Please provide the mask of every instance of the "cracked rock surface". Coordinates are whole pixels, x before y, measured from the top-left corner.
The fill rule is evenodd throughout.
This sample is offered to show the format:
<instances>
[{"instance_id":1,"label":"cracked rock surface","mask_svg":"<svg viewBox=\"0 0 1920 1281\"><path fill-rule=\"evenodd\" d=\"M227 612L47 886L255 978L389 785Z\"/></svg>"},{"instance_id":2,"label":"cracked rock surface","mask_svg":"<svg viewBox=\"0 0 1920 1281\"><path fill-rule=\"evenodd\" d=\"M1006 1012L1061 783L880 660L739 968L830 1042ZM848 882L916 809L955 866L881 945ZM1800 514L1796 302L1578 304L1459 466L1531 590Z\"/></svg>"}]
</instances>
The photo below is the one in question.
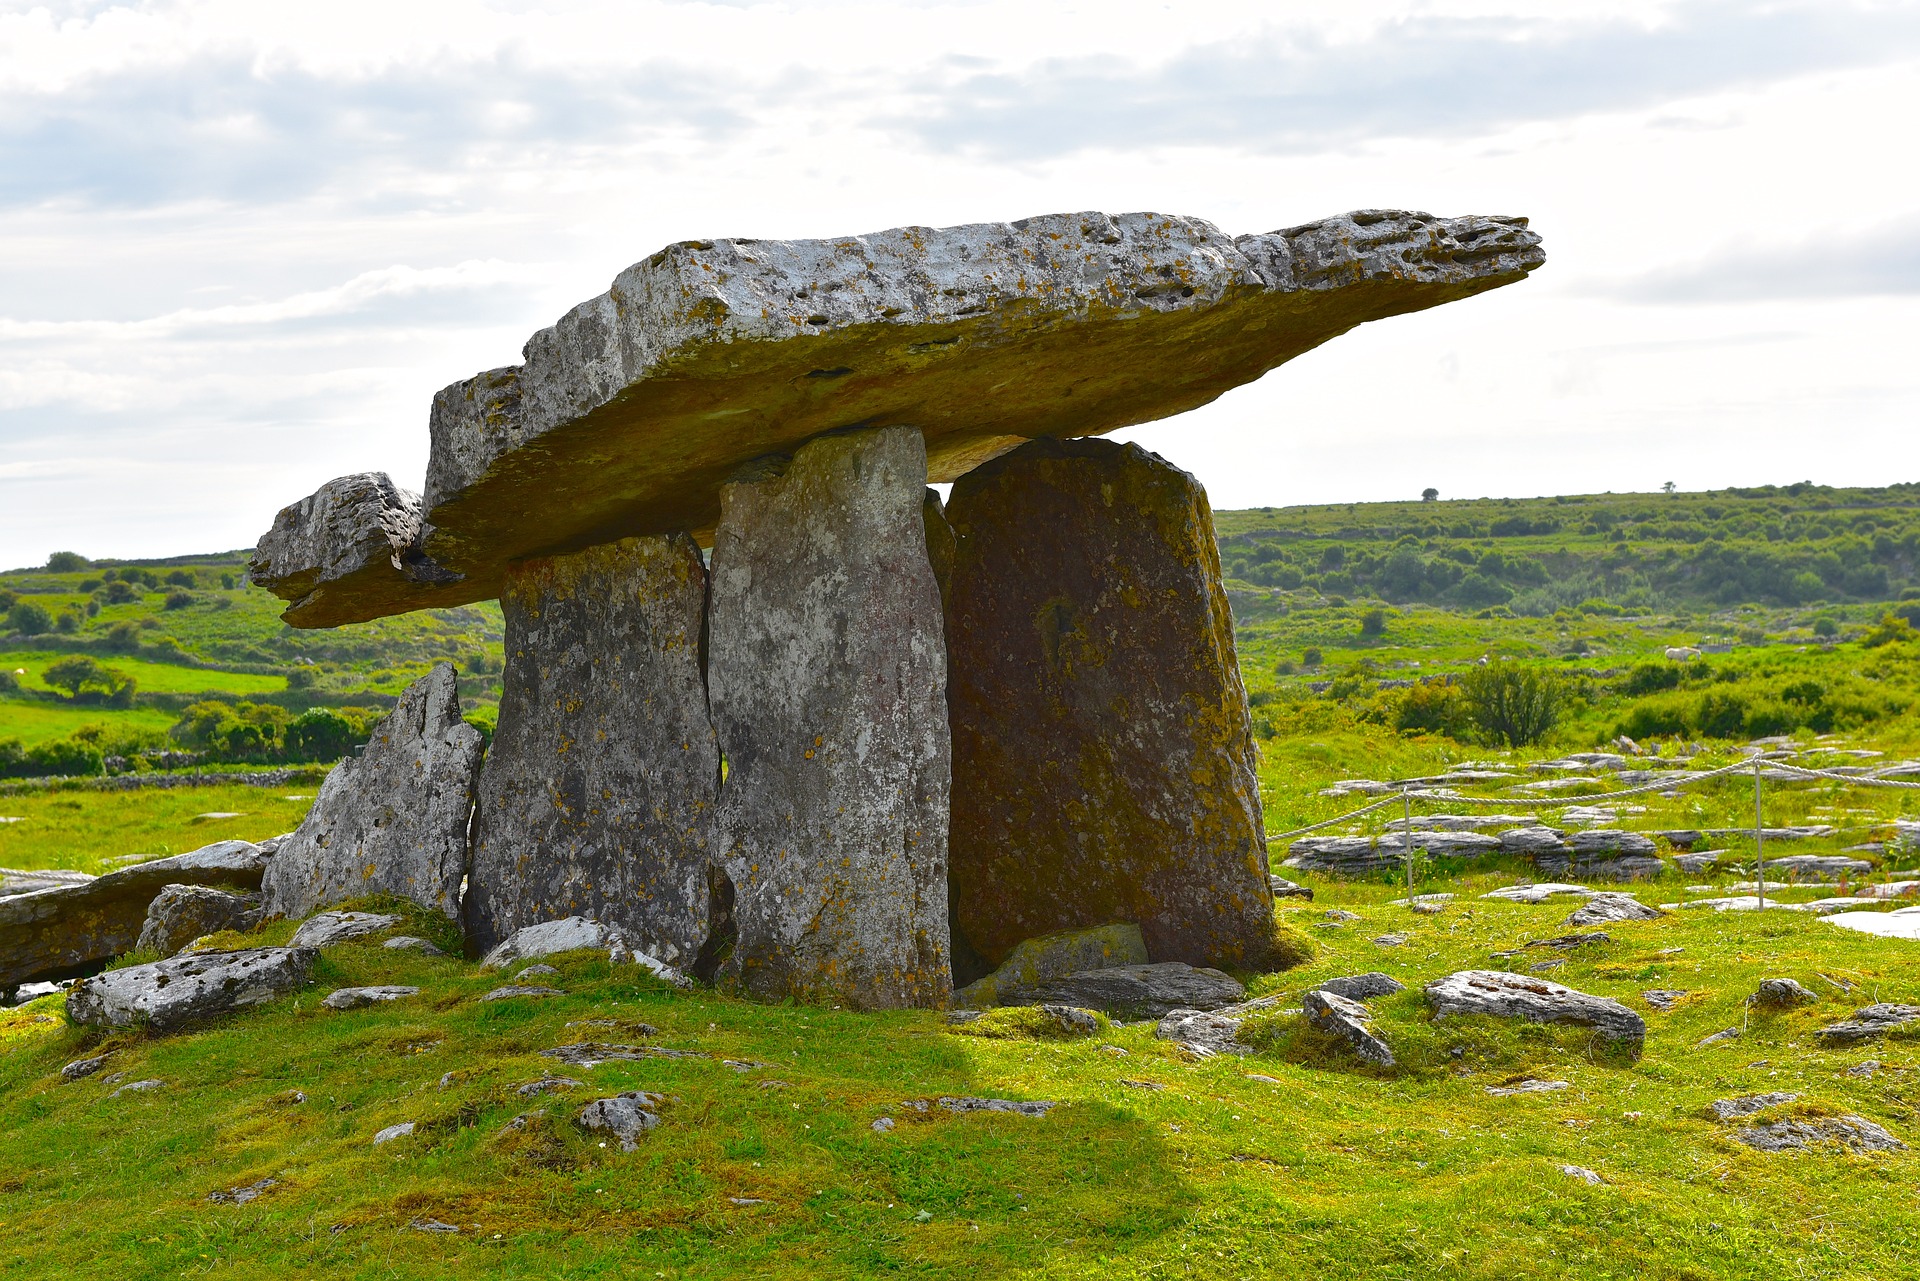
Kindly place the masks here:
<instances>
[{"instance_id":1,"label":"cracked rock surface","mask_svg":"<svg viewBox=\"0 0 1920 1281\"><path fill-rule=\"evenodd\" d=\"M109 971L78 982L67 998L67 1014L75 1023L122 1028L145 1026L165 1033L263 1002L295 990L307 981L318 953L305 947L268 947L229 952L203 953Z\"/></svg>"},{"instance_id":2,"label":"cracked rock surface","mask_svg":"<svg viewBox=\"0 0 1920 1281\"><path fill-rule=\"evenodd\" d=\"M1427 983L1424 991L1436 1018L1457 1014L1473 1014L1522 1019L1538 1023L1558 1023L1591 1026L1610 1040L1643 1043L1647 1025L1639 1015L1615 1000L1586 994L1544 979L1498 971L1461 971Z\"/></svg>"}]
</instances>

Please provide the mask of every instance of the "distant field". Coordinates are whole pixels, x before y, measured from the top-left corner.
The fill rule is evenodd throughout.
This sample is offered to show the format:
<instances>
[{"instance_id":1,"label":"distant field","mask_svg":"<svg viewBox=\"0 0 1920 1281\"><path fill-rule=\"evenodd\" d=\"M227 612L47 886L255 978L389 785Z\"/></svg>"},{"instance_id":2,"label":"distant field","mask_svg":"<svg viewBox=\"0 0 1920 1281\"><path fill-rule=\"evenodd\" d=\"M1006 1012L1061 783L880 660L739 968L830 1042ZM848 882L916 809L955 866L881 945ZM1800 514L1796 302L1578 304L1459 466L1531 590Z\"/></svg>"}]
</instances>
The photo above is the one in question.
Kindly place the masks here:
<instances>
[{"instance_id":1,"label":"distant field","mask_svg":"<svg viewBox=\"0 0 1920 1281\"><path fill-rule=\"evenodd\" d=\"M27 747L66 737L83 726L105 722L120 728L163 734L178 719L175 713L153 708L112 709L95 706L71 706L0 696L0 740L17 738Z\"/></svg>"},{"instance_id":2,"label":"distant field","mask_svg":"<svg viewBox=\"0 0 1920 1281\"><path fill-rule=\"evenodd\" d=\"M135 656L94 655L102 665L120 670L136 678L140 692L188 693L219 692L242 694L286 690L286 676L231 673L148 661ZM47 666L71 655L16 649L0 652L0 669L27 673L20 678L24 688L50 690L42 677Z\"/></svg>"},{"instance_id":3,"label":"distant field","mask_svg":"<svg viewBox=\"0 0 1920 1281\"><path fill-rule=\"evenodd\" d=\"M22 820L0 824L0 867L22 869L69 868L98 874L127 865L116 860L122 856L179 854L225 839L259 840L294 830L309 808L318 783L297 783L278 788L219 786L113 792L61 791L0 796L0 816ZM236 813L234 818L208 819L195 816L220 812Z\"/></svg>"}]
</instances>

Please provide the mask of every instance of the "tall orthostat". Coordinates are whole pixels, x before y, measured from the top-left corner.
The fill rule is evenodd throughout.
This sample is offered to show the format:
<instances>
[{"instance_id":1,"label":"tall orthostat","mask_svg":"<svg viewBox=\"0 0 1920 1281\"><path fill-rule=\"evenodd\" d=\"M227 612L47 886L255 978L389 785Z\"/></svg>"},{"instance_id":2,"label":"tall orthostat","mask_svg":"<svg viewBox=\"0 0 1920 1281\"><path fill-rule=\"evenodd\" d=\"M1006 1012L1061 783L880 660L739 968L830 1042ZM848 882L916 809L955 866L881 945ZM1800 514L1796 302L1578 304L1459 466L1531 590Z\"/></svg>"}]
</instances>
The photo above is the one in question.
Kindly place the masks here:
<instances>
[{"instance_id":1,"label":"tall orthostat","mask_svg":"<svg viewBox=\"0 0 1920 1281\"><path fill-rule=\"evenodd\" d=\"M691 968L710 931L709 832L719 780L718 750L708 716L701 657L707 576L698 550L686 536L627 539L572 555L520 563L510 572L502 599L506 658L498 728L480 777L465 916L470 949L485 952L520 927L579 914L621 926L635 945L681 968Z\"/></svg>"},{"instance_id":2,"label":"tall orthostat","mask_svg":"<svg viewBox=\"0 0 1920 1281\"><path fill-rule=\"evenodd\" d=\"M298 917L330 904L377 892L400 895L458 920L475 781L484 748L482 734L462 720L454 669L442 662L409 686L358 756L344 760L330 772L305 820L268 861L262 884L267 915Z\"/></svg>"},{"instance_id":3,"label":"tall orthostat","mask_svg":"<svg viewBox=\"0 0 1920 1281\"><path fill-rule=\"evenodd\" d=\"M826 435L805 445L789 460L772 460L724 487L712 563L709 689L727 771L720 802L722 850L733 893L733 943L719 973L758 997L833 1001L860 1008L941 1005L950 993L946 852L950 769L940 595L928 557L923 512L927 460L921 434L909 427Z\"/></svg>"},{"instance_id":4,"label":"tall orthostat","mask_svg":"<svg viewBox=\"0 0 1920 1281\"><path fill-rule=\"evenodd\" d=\"M1138 923L1153 960L1256 969L1269 957L1274 929L1254 746L1209 505L1195 478L1135 446L1097 440L1037 440L980 468L955 484L946 512L955 536L947 626L955 778L950 843L956 931L991 965L1028 937L1118 921Z\"/></svg>"}]
</instances>

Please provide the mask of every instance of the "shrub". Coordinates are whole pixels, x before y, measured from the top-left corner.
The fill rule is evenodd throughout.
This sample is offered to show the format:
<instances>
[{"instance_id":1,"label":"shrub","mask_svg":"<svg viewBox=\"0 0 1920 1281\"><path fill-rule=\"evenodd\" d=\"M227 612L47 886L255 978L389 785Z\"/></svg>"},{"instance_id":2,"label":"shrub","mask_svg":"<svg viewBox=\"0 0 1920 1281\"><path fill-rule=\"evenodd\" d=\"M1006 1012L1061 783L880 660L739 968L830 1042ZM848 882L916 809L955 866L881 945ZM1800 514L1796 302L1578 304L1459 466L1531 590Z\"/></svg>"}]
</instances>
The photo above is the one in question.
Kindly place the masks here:
<instances>
[{"instance_id":1,"label":"shrub","mask_svg":"<svg viewBox=\"0 0 1920 1281\"><path fill-rule=\"evenodd\" d=\"M139 593L135 585L125 581L115 580L107 583L105 590L105 597L108 604L126 604L138 599Z\"/></svg>"},{"instance_id":2,"label":"shrub","mask_svg":"<svg viewBox=\"0 0 1920 1281\"><path fill-rule=\"evenodd\" d=\"M1319 647L1309 646L1302 653L1302 665L1307 668L1317 668L1321 666L1324 660L1322 652Z\"/></svg>"},{"instance_id":3,"label":"shrub","mask_svg":"<svg viewBox=\"0 0 1920 1281\"><path fill-rule=\"evenodd\" d=\"M49 572L58 573L78 572L89 567L90 562L84 557L70 551L57 551L50 555L45 566Z\"/></svg>"},{"instance_id":4,"label":"shrub","mask_svg":"<svg viewBox=\"0 0 1920 1281\"><path fill-rule=\"evenodd\" d=\"M28 636L42 634L49 630L52 622L51 614L42 606L32 601L18 601L7 612L7 624L15 631Z\"/></svg>"},{"instance_id":5,"label":"shrub","mask_svg":"<svg viewBox=\"0 0 1920 1281\"><path fill-rule=\"evenodd\" d=\"M1646 663L1635 666L1620 687L1622 693L1635 697L1675 688L1680 684L1681 670L1673 664Z\"/></svg>"},{"instance_id":6,"label":"shrub","mask_svg":"<svg viewBox=\"0 0 1920 1281\"><path fill-rule=\"evenodd\" d=\"M115 623L108 629L104 639L105 646L110 650L129 653L136 651L140 643L140 626L128 619Z\"/></svg>"},{"instance_id":7,"label":"shrub","mask_svg":"<svg viewBox=\"0 0 1920 1281\"><path fill-rule=\"evenodd\" d=\"M1540 741L1557 725L1565 702L1565 685L1553 673L1519 666L1506 661L1471 670L1459 686L1467 712L1477 729L1488 741L1520 748Z\"/></svg>"},{"instance_id":8,"label":"shrub","mask_svg":"<svg viewBox=\"0 0 1920 1281\"><path fill-rule=\"evenodd\" d=\"M1888 612L1883 617L1880 623L1871 628L1861 639L1862 647L1873 648L1889 644L1910 642L1920 637L1913 625L1904 615Z\"/></svg>"},{"instance_id":9,"label":"shrub","mask_svg":"<svg viewBox=\"0 0 1920 1281\"><path fill-rule=\"evenodd\" d=\"M1813 634L1817 637L1827 639L1837 636L1839 632L1839 625L1837 620L1829 614L1816 617L1812 625Z\"/></svg>"},{"instance_id":10,"label":"shrub","mask_svg":"<svg viewBox=\"0 0 1920 1281\"><path fill-rule=\"evenodd\" d=\"M0 588L0 615L9 612L18 599L18 594L10 589Z\"/></svg>"},{"instance_id":11,"label":"shrub","mask_svg":"<svg viewBox=\"0 0 1920 1281\"><path fill-rule=\"evenodd\" d=\"M289 758L308 761L332 761L346 757L365 736L362 728L342 713L332 709L312 709L294 718L286 727L284 740Z\"/></svg>"},{"instance_id":12,"label":"shrub","mask_svg":"<svg viewBox=\"0 0 1920 1281\"><path fill-rule=\"evenodd\" d=\"M1457 737L1465 726L1467 718L1459 690L1453 686L1437 682L1417 684L1405 691L1396 708L1393 721L1395 728L1403 732L1435 732Z\"/></svg>"},{"instance_id":13,"label":"shrub","mask_svg":"<svg viewBox=\"0 0 1920 1281\"><path fill-rule=\"evenodd\" d=\"M102 700L117 706L131 706L137 683L135 678L116 669L105 667L89 656L75 655L58 661L47 668L42 678L50 685L68 690L70 699L78 700L84 692L95 694Z\"/></svg>"},{"instance_id":14,"label":"shrub","mask_svg":"<svg viewBox=\"0 0 1920 1281\"><path fill-rule=\"evenodd\" d=\"M65 738L36 745L26 751L25 772L30 776L46 775L89 776L104 774L104 755L98 748L90 744Z\"/></svg>"},{"instance_id":15,"label":"shrub","mask_svg":"<svg viewBox=\"0 0 1920 1281\"><path fill-rule=\"evenodd\" d=\"M184 569L176 569L167 575L165 581L169 584L191 589L198 586L197 577L193 571Z\"/></svg>"},{"instance_id":16,"label":"shrub","mask_svg":"<svg viewBox=\"0 0 1920 1281\"><path fill-rule=\"evenodd\" d=\"M1362 616L1360 626L1360 635L1364 638L1376 638L1384 635L1386 628L1386 615L1382 609L1374 608L1366 611Z\"/></svg>"},{"instance_id":17,"label":"shrub","mask_svg":"<svg viewBox=\"0 0 1920 1281\"><path fill-rule=\"evenodd\" d=\"M1699 732L1707 736L1724 738L1739 736L1745 731L1748 709L1748 700L1744 693L1736 689L1715 689L1701 696L1694 719Z\"/></svg>"},{"instance_id":18,"label":"shrub","mask_svg":"<svg viewBox=\"0 0 1920 1281\"><path fill-rule=\"evenodd\" d=\"M165 599L163 607L167 610L176 610L189 607L196 603L196 598L189 592L181 590L169 593Z\"/></svg>"},{"instance_id":19,"label":"shrub","mask_svg":"<svg viewBox=\"0 0 1920 1281\"><path fill-rule=\"evenodd\" d=\"M80 616L70 610L62 612L54 621L54 630L61 634L74 634L79 630L80 622Z\"/></svg>"}]
</instances>

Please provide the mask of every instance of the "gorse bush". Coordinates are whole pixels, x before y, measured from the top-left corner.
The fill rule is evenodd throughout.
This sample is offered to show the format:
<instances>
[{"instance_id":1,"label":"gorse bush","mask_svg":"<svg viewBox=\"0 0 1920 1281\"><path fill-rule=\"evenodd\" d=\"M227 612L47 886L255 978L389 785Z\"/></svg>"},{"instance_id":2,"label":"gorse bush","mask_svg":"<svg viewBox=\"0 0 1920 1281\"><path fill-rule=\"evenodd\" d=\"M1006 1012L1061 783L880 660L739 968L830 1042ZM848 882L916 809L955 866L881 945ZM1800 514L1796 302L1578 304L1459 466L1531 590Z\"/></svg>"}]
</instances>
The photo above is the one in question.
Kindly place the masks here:
<instances>
[{"instance_id":1,"label":"gorse bush","mask_svg":"<svg viewBox=\"0 0 1920 1281\"><path fill-rule=\"evenodd\" d=\"M1461 680L1460 691L1468 717L1481 736L1490 744L1524 747L1545 739L1558 723L1566 701L1565 684L1556 674L1505 661L1473 669Z\"/></svg>"}]
</instances>

